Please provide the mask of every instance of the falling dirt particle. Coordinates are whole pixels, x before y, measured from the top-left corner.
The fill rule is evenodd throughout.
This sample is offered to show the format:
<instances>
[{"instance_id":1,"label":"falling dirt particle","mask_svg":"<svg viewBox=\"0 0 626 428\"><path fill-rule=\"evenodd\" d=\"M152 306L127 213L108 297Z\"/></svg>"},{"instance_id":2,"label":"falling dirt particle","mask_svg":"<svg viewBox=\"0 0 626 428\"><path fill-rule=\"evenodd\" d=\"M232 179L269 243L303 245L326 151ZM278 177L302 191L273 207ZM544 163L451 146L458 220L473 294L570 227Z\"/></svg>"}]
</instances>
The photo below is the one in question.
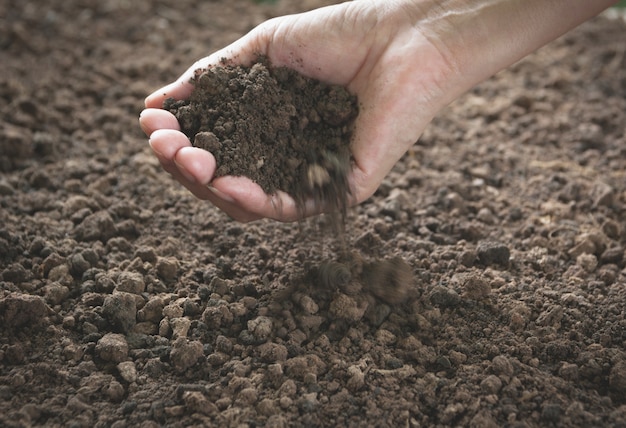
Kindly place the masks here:
<instances>
[{"instance_id":1,"label":"falling dirt particle","mask_svg":"<svg viewBox=\"0 0 626 428\"><path fill-rule=\"evenodd\" d=\"M396 304L402 302L406 297L408 292L414 281L413 273L411 268L401 257L395 257L388 260L380 260L372 262L364 266L362 277L366 288L377 297L386 302L392 304Z\"/></svg>"}]
</instances>

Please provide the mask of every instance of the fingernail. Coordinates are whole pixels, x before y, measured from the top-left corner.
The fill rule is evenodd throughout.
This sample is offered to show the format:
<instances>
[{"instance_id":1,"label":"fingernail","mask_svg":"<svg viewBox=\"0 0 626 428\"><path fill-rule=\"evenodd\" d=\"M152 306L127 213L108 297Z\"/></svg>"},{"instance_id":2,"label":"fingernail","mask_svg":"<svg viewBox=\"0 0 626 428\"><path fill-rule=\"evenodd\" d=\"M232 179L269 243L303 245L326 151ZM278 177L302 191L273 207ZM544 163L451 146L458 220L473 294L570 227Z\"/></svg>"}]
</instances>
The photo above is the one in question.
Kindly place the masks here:
<instances>
[{"instance_id":1,"label":"fingernail","mask_svg":"<svg viewBox=\"0 0 626 428\"><path fill-rule=\"evenodd\" d=\"M151 139L149 137L148 141L148 145L149 143L150 147L155 154L160 157L163 157L162 153L159 151L155 149Z\"/></svg>"},{"instance_id":2,"label":"fingernail","mask_svg":"<svg viewBox=\"0 0 626 428\"><path fill-rule=\"evenodd\" d=\"M189 173L186 169L179 164L180 163L175 162L176 165L179 171L188 181L192 183L196 183L196 180L194 176Z\"/></svg>"},{"instance_id":3,"label":"fingernail","mask_svg":"<svg viewBox=\"0 0 626 428\"><path fill-rule=\"evenodd\" d=\"M219 198L225 201L230 203L234 203L235 201L233 198L225 194L219 190L209 185L206 187L214 194Z\"/></svg>"}]
</instances>

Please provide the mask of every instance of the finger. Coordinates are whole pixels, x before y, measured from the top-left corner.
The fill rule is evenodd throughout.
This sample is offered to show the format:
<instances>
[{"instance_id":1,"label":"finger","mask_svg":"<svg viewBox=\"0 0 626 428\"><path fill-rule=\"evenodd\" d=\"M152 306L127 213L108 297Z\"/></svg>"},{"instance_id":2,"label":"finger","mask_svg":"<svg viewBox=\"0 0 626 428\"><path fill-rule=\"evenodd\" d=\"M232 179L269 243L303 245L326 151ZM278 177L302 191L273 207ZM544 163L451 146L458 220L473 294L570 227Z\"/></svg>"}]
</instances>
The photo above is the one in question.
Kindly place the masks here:
<instances>
[{"instance_id":1,"label":"finger","mask_svg":"<svg viewBox=\"0 0 626 428\"><path fill-rule=\"evenodd\" d=\"M178 121L174 115L167 111L161 109L149 108L142 111L139 118L140 126L146 135L150 137L153 132L160 129L164 129L181 130Z\"/></svg>"},{"instance_id":2,"label":"finger","mask_svg":"<svg viewBox=\"0 0 626 428\"><path fill-rule=\"evenodd\" d=\"M163 108L163 102L168 98L173 98L177 100L187 99L193 90L193 84L189 81L193 75L193 70L191 74L187 72L176 81L169 84L147 96L144 102L146 108Z\"/></svg>"},{"instance_id":3,"label":"finger","mask_svg":"<svg viewBox=\"0 0 626 428\"><path fill-rule=\"evenodd\" d=\"M150 144L155 154L159 160L164 170L171 174L173 178L180 183L199 199L208 200L236 220L242 222L247 222L259 219L259 215L249 212L227 195L207 185L212 180L216 167L216 161L212 154L204 150L192 147L186 136L180 132L169 129L161 129L153 132L150 139Z\"/></svg>"},{"instance_id":4,"label":"finger","mask_svg":"<svg viewBox=\"0 0 626 428\"><path fill-rule=\"evenodd\" d=\"M184 147L191 147L191 144L189 140L182 132L172 129L159 129L152 132L149 139L149 143L153 151L166 171L172 173L172 169L176 169L174 161L177 152Z\"/></svg>"},{"instance_id":5,"label":"finger","mask_svg":"<svg viewBox=\"0 0 626 428\"><path fill-rule=\"evenodd\" d=\"M198 183L205 186L212 180L216 169L216 161L214 156L208 151L199 148L186 146L180 148L176 153L174 157L174 162L183 175L191 182Z\"/></svg>"},{"instance_id":6,"label":"finger","mask_svg":"<svg viewBox=\"0 0 626 428\"><path fill-rule=\"evenodd\" d=\"M302 206L298 206L293 198L285 192L278 191L271 195L266 194L260 186L249 179L245 177L223 176L213 180L212 185L215 189L219 191L245 211L256 214L260 217L270 218L278 221L289 222L301 219L310 216L318 214L322 212L322 208L314 204L313 201L307 201Z\"/></svg>"}]
</instances>

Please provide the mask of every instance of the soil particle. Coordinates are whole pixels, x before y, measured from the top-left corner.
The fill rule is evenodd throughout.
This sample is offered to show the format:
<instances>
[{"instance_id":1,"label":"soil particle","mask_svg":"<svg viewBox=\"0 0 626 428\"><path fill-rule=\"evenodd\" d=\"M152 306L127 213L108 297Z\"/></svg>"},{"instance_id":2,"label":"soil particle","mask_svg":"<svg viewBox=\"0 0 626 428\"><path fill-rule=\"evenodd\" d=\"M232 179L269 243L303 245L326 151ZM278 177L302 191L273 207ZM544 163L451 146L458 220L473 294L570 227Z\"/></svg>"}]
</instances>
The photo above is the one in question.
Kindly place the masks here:
<instances>
[{"instance_id":1,"label":"soil particle","mask_svg":"<svg viewBox=\"0 0 626 428\"><path fill-rule=\"evenodd\" d=\"M215 156L217 164L216 176L232 175L249 177L270 195L281 189L292 195L302 209L306 199L312 198L322 206L328 206L345 214L350 192L346 176L350 168L350 149L351 125L358 113L357 100L342 87L329 85L305 77L285 67L274 67L261 57L258 62L249 67L236 66L225 64L197 71L192 81L195 87L190 99L181 101L167 100L163 106L178 118L182 130L196 146L211 152Z\"/></svg>"},{"instance_id":2,"label":"soil particle","mask_svg":"<svg viewBox=\"0 0 626 428\"><path fill-rule=\"evenodd\" d=\"M48 307L42 298L26 294L20 294L14 293L0 298L0 317L3 326L10 330L23 327L32 326L37 326L45 321L48 314Z\"/></svg>"},{"instance_id":3,"label":"soil particle","mask_svg":"<svg viewBox=\"0 0 626 428\"><path fill-rule=\"evenodd\" d=\"M95 349L96 353L102 360L110 362L119 363L123 361L128 357L129 347L124 335L113 333L108 333L101 338L97 343Z\"/></svg>"}]
</instances>

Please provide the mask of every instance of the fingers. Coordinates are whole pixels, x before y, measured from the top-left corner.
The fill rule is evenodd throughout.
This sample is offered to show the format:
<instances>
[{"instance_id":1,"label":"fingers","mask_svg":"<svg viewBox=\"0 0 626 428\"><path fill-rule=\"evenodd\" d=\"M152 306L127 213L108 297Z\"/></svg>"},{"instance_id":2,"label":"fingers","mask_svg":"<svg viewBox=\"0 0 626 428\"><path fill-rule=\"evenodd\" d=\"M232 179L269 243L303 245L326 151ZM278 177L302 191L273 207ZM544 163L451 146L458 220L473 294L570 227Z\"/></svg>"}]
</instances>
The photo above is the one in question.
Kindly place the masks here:
<instances>
[{"instance_id":1,"label":"fingers","mask_svg":"<svg viewBox=\"0 0 626 428\"><path fill-rule=\"evenodd\" d=\"M192 147L187 137L179 131L172 129L159 129L152 132L149 141L151 147L165 171L189 190L199 199L208 200L236 220L242 222L249 222L263 217L247 207L241 207L238 201L228 195L229 189L227 185L225 191L216 188L209 184L213 180L216 168L216 161L212 154L204 150ZM253 199L258 200L263 197L256 194ZM241 185L244 190L247 184ZM254 195L254 191L248 193ZM260 193L264 194L259 188Z\"/></svg>"},{"instance_id":2,"label":"fingers","mask_svg":"<svg viewBox=\"0 0 626 428\"><path fill-rule=\"evenodd\" d=\"M244 177L225 176L217 178L213 181L212 186L226 196L244 211L252 213L260 218L269 218L280 221L287 222L294 221L307 214L299 211L293 199L286 192L279 191L271 195L267 195L260 186L249 179Z\"/></svg>"},{"instance_id":3,"label":"fingers","mask_svg":"<svg viewBox=\"0 0 626 428\"><path fill-rule=\"evenodd\" d=\"M161 129L180 130L180 127L178 121L174 115L167 111L156 108L148 108L141 112L139 120L141 128L149 138L154 131Z\"/></svg>"}]
</instances>

